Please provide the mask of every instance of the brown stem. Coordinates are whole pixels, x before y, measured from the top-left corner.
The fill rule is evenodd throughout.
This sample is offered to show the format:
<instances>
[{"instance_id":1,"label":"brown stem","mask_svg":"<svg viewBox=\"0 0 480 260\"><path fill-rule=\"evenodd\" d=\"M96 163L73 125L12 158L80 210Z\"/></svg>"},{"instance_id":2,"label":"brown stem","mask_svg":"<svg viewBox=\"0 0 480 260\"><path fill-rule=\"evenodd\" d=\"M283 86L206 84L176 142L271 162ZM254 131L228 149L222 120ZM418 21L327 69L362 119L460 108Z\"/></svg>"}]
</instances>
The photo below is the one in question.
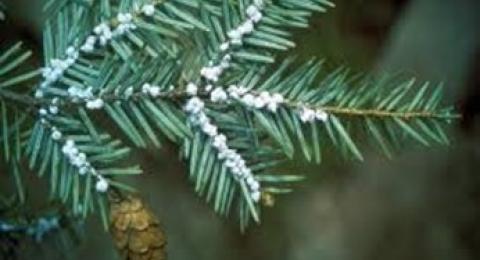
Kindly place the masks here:
<instances>
[{"instance_id":1,"label":"brown stem","mask_svg":"<svg viewBox=\"0 0 480 260\"><path fill-rule=\"evenodd\" d=\"M415 111L411 111L401 112L381 110L371 109L357 109L338 107L330 106L318 107L312 107L310 108L320 109L328 113L336 115L355 117L356 116L364 117L393 118L398 118L408 120L415 118L424 118L449 119L455 119L461 116L454 114L442 114L429 111L421 111L423 110Z\"/></svg>"}]
</instances>

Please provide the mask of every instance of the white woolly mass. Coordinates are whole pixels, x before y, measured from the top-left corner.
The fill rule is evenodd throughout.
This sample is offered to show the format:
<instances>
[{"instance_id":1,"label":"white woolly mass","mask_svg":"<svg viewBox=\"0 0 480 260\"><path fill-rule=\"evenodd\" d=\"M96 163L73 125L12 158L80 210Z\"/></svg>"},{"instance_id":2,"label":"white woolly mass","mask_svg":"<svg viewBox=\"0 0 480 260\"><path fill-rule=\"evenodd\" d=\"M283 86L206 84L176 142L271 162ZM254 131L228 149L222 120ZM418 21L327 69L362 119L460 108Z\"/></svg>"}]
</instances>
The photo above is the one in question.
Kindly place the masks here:
<instances>
[{"instance_id":1,"label":"white woolly mass","mask_svg":"<svg viewBox=\"0 0 480 260\"><path fill-rule=\"evenodd\" d=\"M62 134L59 130L54 127L52 127L52 131L51 138L56 141L60 140L62 138Z\"/></svg>"},{"instance_id":2,"label":"white woolly mass","mask_svg":"<svg viewBox=\"0 0 480 260\"><path fill-rule=\"evenodd\" d=\"M62 148L62 152L69 160L70 164L77 168L79 174L81 175L90 174L97 178L96 187L97 192L106 192L109 186L108 183L104 177L98 174L88 161L85 153L80 152L74 141L71 139L67 139L64 144ZM61 139L61 134L56 128L52 127L52 138L57 141ZM58 139L53 137L53 135L60 135Z\"/></svg>"},{"instance_id":3,"label":"white woolly mass","mask_svg":"<svg viewBox=\"0 0 480 260\"><path fill-rule=\"evenodd\" d=\"M233 45L241 45L245 36L250 34L254 32L255 26L256 23L260 22L263 16L261 11L264 6L263 0L255 0L253 4L249 5L246 10L247 18L246 20L242 22L239 26L227 32L227 36L229 40L220 44L219 48L221 52L228 52ZM227 53L227 54L223 56L219 64L206 66L201 69L200 74L206 79L213 82L217 82L224 70L231 66L232 55Z\"/></svg>"},{"instance_id":4,"label":"white woolly mass","mask_svg":"<svg viewBox=\"0 0 480 260\"><path fill-rule=\"evenodd\" d=\"M211 123L204 111L205 104L201 99L196 96L198 93L198 86L192 83L188 83L186 90L187 94L192 96L187 102L184 109L189 115L189 120L193 126L199 127L212 141L213 147L217 150L219 158L233 175L236 180L246 183L250 192L250 196L253 201L258 202L261 196L260 188L260 184L255 178L250 168L248 168L245 161L237 151L228 147L226 136L218 132L218 128ZM227 33L229 40L220 44L219 48L221 52L226 52L217 65L210 64L202 68L200 72L201 76L208 81L213 82L217 82L224 71L231 66L232 55L228 53L232 45L242 45L244 35L252 34L255 28L255 24L261 20L263 16L261 11L264 5L263 0L254 0L254 3L247 7L246 12L248 19L242 23L236 28ZM229 97L235 99L246 98L248 104L257 108L262 108L266 106L272 111L276 111L279 103L283 102L283 97L266 95L259 97L247 94L248 90L242 87L230 86L226 92L222 87L214 88L212 84L207 84L205 89L210 95L210 100L215 103L219 103L228 101Z\"/></svg>"},{"instance_id":5,"label":"white woolly mass","mask_svg":"<svg viewBox=\"0 0 480 260\"><path fill-rule=\"evenodd\" d=\"M220 87L216 87L211 93L210 98L212 102L216 103L221 102L225 102L228 98L228 96L226 92Z\"/></svg>"},{"instance_id":6,"label":"white woolly mass","mask_svg":"<svg viewBox=\"0 0 480 260\"><path fill-rule=\"evenodd\" d=\"M304 106L305 107L301 107L298 111L299 116L302 122L306 123L307 122L313 122L317 121L326 122L328 119L328 114L324 111L320 109L315 110Z\"/></svg>"},{"instance_id":7,"label":"white woolly mass","mask_svg":"<svg viewBox=\"0 0 480 260\"><path fill-rule=\"evenodd\" d=\"M39 108L39 113L42 117L43 116L48 114L48 112L45 108L41 108L40 110Z\"/></svg>"},{"instance_id":8,"label":"white woolly mass","mask_svg":"<svg viewBox=\"0 0 480 260\"><path fill-rule=\"evenodd\" d=\"M102 180L105 181L102 176L98 175L95 169L91 165L87 158L86 153L80 152L74 141L71 139L66 139L62 146L61 151L66 157L71 165L75 167L80 175L90 174L97 178L97 182ZM48 109L42 108L39 109L40 118L40 122L46 126L50 128L51 133L50 138L56 142L62 142L62 139L64 136L62 132L54 126L49 126L46 116L50 115L54 115L58 113L58 109L57 105L58 101L58 98L53 98L51 104ZM100 98L87 102L87 108L100 108L103 106L103 102ZM108 184L106 189L98 190L104 192L108 188Z\"/></svg>"},{"instance_id":9,"label":"white woolly mass","mask_svg":"<svg viewBox=\"0 0 480 260\"><path fill-rule=\"evenodd\" d=\"M87 109L91 110L95 110L102 109L104 105L104 101L100 98L95 98L97 99L90 100L86 102L86 105Z\"/></svg>"},{"instance_id":10,"label":"white woolly mass","mask_svg":"<svg viewBox=\"0 0 480 260\"><path fill-rule=\"evenodd\" d=\"M223 68L220 66L213 66L209 67L205 67L201 69L200 73L202 76L208 80L215 82L217 82L220 76L223 72Z\"/></svg>"},{"instance_id":11,"label":"white woolly mass","mask_svg":"<svg viewBox=\"0 0 480 260\"><path fill-rule=\"evenodd\" d=\"M193 98L189 99L185 107L185 111L191 114L198 114L202 111L204 107L204 103L200 98L196 97L191 97Z\"/></svg>"},{"instance_id":12,"label":"white woolly mass","mask_svg":"<svg viewBox=\"0 0 480 260\"><path fill-rule=\"evenodd\" d=\"M150 83L145 83L142 87L142 93L146 94L154 98L160 96L161 92L161 88L159 86L148 84Z\"/></svg>"},{"instance_id":13,"label":"white woolly mass","mask_svg":"<svg viewBox=\"0 0 480 260\"><path fill-rule=\"evenodd\" d=\"M197 95L198 91L198 87L197 85L193 83L189 83L186 88L186 93L189 95L193 96Z\"/></svg>"},{"instance_id":14,"label":"white woolly mass","mask_svg":"<svg viewBox=\"0 0 480 260\"><path fill-rule=\"evenodd\" d=\"M50 114L54 114L52 115L58 114L59 110L58 106L54 105L50 105L49 108L49 110Z\"/></svg>"},{"instance_id":15,"label":"white woolly mass","mask_svg":"<svg viewBox=\"0 0 480 260\"><path fill-rule=\"evenodd\" d=\"M228 94L230 98L240 101L243 104L248 107L258 109L266 109L271 112L275 113L278 109L285 101L283 95L276 93L271 93L263 90L260 94L256 94L249 92L249 90L241 86L231 85L228 89Z\"/></svg>"},{"instance_id":16,"label":"white woolly mass","mask_svg":"<svg viewBox=\"0 0 480 260\"><path fill-rule=\"evenodd\" d=\"M264 5L262 1L253 1L255 2L247 7L246 12L248 19L246 20L237 27L228 32L227 35L231 44L235 45L241 45L243 42L243 36L253 33L255 24L260 22L263 17L262 10Z\"/></svg>"},{"instance_id":17,"label":"white woolly mass","mask_svg":"<svg viewBox=\"0 0 480 260\"><path fill-rule=\"evenodd\" d=\"M42 69L42 74L44 81L41 87L47 86L56 81L63 76L64 72L72 65L75 63L79 56L79 52L73 47L71 46L66 49L66 59L54 59L50 60L49 65Z\"/></svg>"},{"instance_id":18,"label":"white woolly mass","mask_svg":"<svg viewBox=\"0 0 480 260\"><path fill-rule=\"evenodd\" d=\"M246 13L252 22L257 23L263 18L263 13L262 15L261 9L263 6L263 4L255 3L255 4L248 6L247 10L246 8ZM259 2L261 1L257 1L255 2Z\"/></svg>"},{"instance_id":19,"label":"white woolly mass","mask_svg":"<svg viewBox=\"0 0 480 260\"><path fill-rule=\"evenodd\" d=\"M127 97L127 99L131 97L134 93L134 88L131 86L127 88L126 89L123 94L126 99Z\"/></svg>"},{"instance_id":20,"label":"white woolly mass","mask_svg":"<svg viewBox=\"0 0 480 260\"><path fill-rule=\"evenodd\" d=\"M61 78L66 70L78 60L79 56L79 51L90 53L94 51L97 44L101 46L107 45L112 39L123 35L129 31L137 29L137 26L133 23L134 13L120 13L116 16L118 23L113 27L105 22L103 22L94 27L93 32L86 38L84 42L77 47L73 46L68 47L65 52L66 59L54 59L50 60L48 66L42 69L42 74L44 81L40 84L40 88L44 88L47 87ZM141 7L141 10L136 10L146 16L153 16L156 7L152 4L147 4ZM35 97L39 98L43 97L43 92L40 90L36 92Z\"/></svg>"},{"instance_id":21,"label":"white woolly mass","mask_svg":"<svg viewBox=\"0 0 480 260\"><path fill-rule=\"evenodd\" d=\"M189 120L193 126L197 127L212 140L212 145L217 151L218 157L229 170L229 171L237 181L245 181L249 187L250 195L253 201L258 202L260 198L260 184L254 177L251 170L247 166L245 161L237 151L228 147L227 142L227 137L218 131L218 127L213 124L205 113L204 110L205 103L199 98L195 96L188 100L184 109L189 115ZM213 100L222 101L228 98L227 93L221 88L216 88L212 93L211 99Z\"/></svg>"},{"instance_id":22,"label":"white woolly mass","mask_svg":"<svg viewBox=\"0 0 480 260\"><path fill-rule=\"evenodd\" d=\"M88 110L95 110L102 109L104 106L104 100L99 97L95 97L93 93L92 87L82 88L74 86L73 86L68 89L68 94L70 99L74 102L84 102Z\"/></svg>"},{"instance_id":23,"label":"white woolly mass","mask_svg":"<svg viewBox=\"0 0 480 260\"><path fill-rule=\"evenodd\" d=\"M109 184L105 178L101 177L99 177L96 182L95 187L97 191L103 193L109 190Z\"/></svg>"},{"instance_id":24,"label":"white woolly mass","mask_svg":"<svg viewBox=\"0 0 480 260\"><path fill-rule=\"evenodd\" d=\"M266 109L272 113L276 113L279 107L285 104L285 100L284 96L279 93L271 93L267 91L263 91L259 93L253 93L248 89L242 86L231 85L227 90L227 93L229 97L240 102L246 106L250 108L259 109ZM302 106L297 112L302 122L313 122L317 121L326 122L329 116L328 113L321 109L312 109L305 106ZM227 99L213 99L213 91L211 99L214 102L224 101L223 102L227 101Z\"/></svg>"},{"instance_id":25,"label":"white woolly mass","mask_svg":"<svg viewBox=\"0 0 480 260\"><path fill-rule=\"evenodd\" d=\"M69 96L72 100L77 102L89 99L91 99L94 97L92 89L92 87L83 88L72 86L67 91Z\"/></svg>"},{"instance_id":26,"label":"white woolly mass","mask_svg":"<svg viewBox=\"0 0 480 260\"><path fill-rule=\"evenodd\" d=\"M225 51L229 49L230 48L230 44L229 42L225 42L221 44L219 48L220 48L221 51Z\"/></svg>"},{"instance_id":27,"label":"white woolly mass","mask_svg":"<svg viewBox=\"0 0 480 260\"><path fill-rule=\"evenodd\" d=\"M142 9L143 14L147 16L153 16L155 11L155 9L154 5L150 4L147 4L143 6Z\"/></svg>"},{"instance_id":28,"label":"white woolly mass","mask_svg":"<svg viewBox=\"0 0 480 260\"><path fill-rule=\"evenodd\" d=\"M35 90L35 98L44 98L44 89L60 79L68 68L72 66L78 59L81 51L87 53L94 52L96 45L104 46L115 37L121 36L128 32L137 28L133 21L133 13L119 13L116 18L118 23L113 27L107 23L103 22L96 26L93 31L78 48L74 46L70 46L65 50L65 59L51 59L46 67L42 69L43 80L40 85L39 89ZM87 160L86 154L79 152L73 140L67 139L62 148L62 152L66 155L70 163L78 169L79 174L83 175L89 173L97 178L96 190L100 192L106 192L110 186L104 177L98 175L96 171ZM84 102L87 109L93 110L103 108L105 102L99 97L95 97L92 91L92 87L83 88L71 86L67 91L69 98L75 102ZM59 113L59 107L57 106L58 98L54 98L51 105L46 108L39 108L40 122L44 124L48 123L47 115L55 115ZM146 4L137 12L146 16L153 16L155 12L155 6L152 4ZM61 142L63 134L55 127L51 127L51 137L54 141ZM160 88L157 86L150 86L146 92L153 97L160 95ZM125 96L131 96L133 93L133 88L129 88L124 92Z\"/></svg>"}]
</instances>

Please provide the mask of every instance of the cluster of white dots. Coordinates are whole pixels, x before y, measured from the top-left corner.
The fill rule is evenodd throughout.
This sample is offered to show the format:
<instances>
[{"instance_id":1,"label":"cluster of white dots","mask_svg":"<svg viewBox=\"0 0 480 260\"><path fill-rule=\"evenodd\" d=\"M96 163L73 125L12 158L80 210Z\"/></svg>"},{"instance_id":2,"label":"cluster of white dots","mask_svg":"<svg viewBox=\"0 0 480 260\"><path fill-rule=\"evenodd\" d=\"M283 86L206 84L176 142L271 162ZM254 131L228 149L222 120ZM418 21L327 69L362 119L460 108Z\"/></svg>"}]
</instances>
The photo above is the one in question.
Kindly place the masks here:
<instances>
[{"instance_id":1,"label":"cluster of white dots","mask_svg":"<svg viewBox=\"0 0 480 260\"><path fill-rule=\"evenodd\" d=\"M231 65L231 61L232 57L230 54L225 54L222 58L220 63L217 65L210 64L210 65L201 69L200 74L205 78L213 82L217 82L224 71L224 70L228 69Z\"/></svg>"},{"instance_id":2,"label":"cluster of white dots","mask_svg":"<svg viewBox=\"0 0 480 260\"><path fill-rule=\"evenodd\" d=\"M58 104L59 100L58 98L53 98L50 103L50 105L46 108L40 108L39 111L38 111L43 120L41 121L44 122L45 122L45 118L44 120L43 117L49 114L54 115L58 114L59 112L59 108Z\"/></svg>"},{"instance_id":3,"label":"cluster of white dots","mask_svg":"<svg viewBox=\"0 0 480 260\"><path fill-rule=\"evenodd\" d=\"M186 93L192 97L186 103L185 110L189 115L189 121L195 126L200 128L205 134L211 138L213 147L217 149L219 159L223 160L225 165L237 180L246 182L248 186L252 200L258 202L260 198L260 184L246 165L245 161L237 151L228 147L226 136L218 132L218 128L213 124L204 111L205 103L197 96L199 87L195 84L191 83L186 86ZM254 32L255 24L260 22L263 16L261 11L264 6L263 0L256 0L246 9L247 19L236 28L227 33L229 40L220 45L220 51L225 53L217 66L210 62L208 66L201 69L200 74L207 80L211 82L217 82L224 71L231 66L232 55L228 53L232 46L242 44L244 36ZM210 96L210 100L215 103L227 102L231 99L236 100L249 107L259 109L266 109L275 113L279 107L286 102L281 94L264 91L260 93L252 93L246 87L231 85L226 91L221 87L214 87L209 83L205 89ZM105 23L96 26L92 35L88 36L85 42L79 49L84 52L92 52L95 48L95 44L106 45L112 38L122 35L130 30L136 29L132 15L128 13L123 13L117 15L118 25L113 29ZM70 163L76 167L81 175L89 173L97 178L96 189L100 192L107 192L109 184L106 179L99 175L87 160L86 154L79 152L73 140L67 140L61 150L69 159ZM42 84L41 88L49 85L59 79L68 68L78 59L79 53L74 47L68 47L67 52L67 58L63 60L56 59L51 61L50 67L44 68L43 73L45 80ZM104 106L104 101L99 97L94 97L91 86L87 88L71 87L68 90L69 97L75 102L85 102L86 108L91 110L100 109ZM299 109L298 113L302 122L324 121L328 120L328 114L321 110L314 110L304 106ZM156 98L161 95L160 87L146 83L141 88L142 93ZM42 117L50 114L54 115L58 113L58 107L54 98L48 109L39 109ZM139 10L146 16L154 16L155 9L153 5L145 5ZM62 133L52 126L52 139L58 141L62 140ZM124 93L127 98L133 94L133 87L128 87ZM36 97L42 97L43 93L37 90Z\"/></svg>"},{"instance_id":4,"label":"cluster of white dots","mask_svg":"<svg viewBox=\"0 0 480 260\"><path fill-rule=\"evenodd\" d=\"M65 139L64 143L62 139L63 135L61 131L54 126L49 126L46 122L45 117L40 121L49 127L51 134L51 138L55 141L63 144L61 152L68 158L69 162L72 166L76 167L78 174L83 175L90 174L96 178L96 182L95 187L98 192L106 192L109 187L107 180L96 171L88 161L87 155L80 151L78 147L72 139Z\"/></svg>"},{"instance_id":5,"label":"cluster of white dots","mask_svg":"<svg viewBox=\"0 0 480 260\"><path fill-rule=\"evenodd\" d=\"M40 85L40 89L38 89L35 95L40 98L44 95L42 89L47 87L61 78L66 70L74 64L78 59L81 51L87 53L94 52L96 44L104 46L112 39L123 35L129 31L134 30L137 28L133 21L133 13L119 13L117 16L118 25L117 23L114 28L110 25L104 22L94 27L92 34L88 36L84 42L78 48L73 46L68 47L66 51L66 59L52 59L47 67L43 68L42 73L44 80ZM135 7L135 11L146 16L153 16L155 11L155 6L152 4L147 4L140 7Z\"/></svg>"},{"instance_id":6,"label":"cluster of white dots","mask_svg":"<svg viewBox=\"0 0 480 260\"><path fill-rule=\"evenodd\" d=\"M228 147L226 136L218 132L218 127L211 123L204 110L205 104L197 95L199 89L197 85L193 83L189 83L186 88L186 91L191 97L185 106L185 110L189 115L189 121L195 126L199 127L205 134L211 138L213 147L217 149L218 157L224 164L238 181L245 181L248 187L252 201L259 202L261 195L260 188L260 184L255 178L251 170L247 166L245 161L237 151ZM229 40L220 44L220 51L224 54L217 65L211 62L206 66L201 69L200 73L203 78L213 83L217 82L224 71L231 66L232 55L229 52L233 45L242 45L244 36L250 34L254 31L255 24L260 22L263 16L261 11L264 6L263 0L255 0L252 4L247 7L246 11L247 19L234 29L227 33ZM210 95L210 101L217 103L224 102L229 99L229 94L221 87L215 87L208 83L204 90Z\"/></svg>"},{"instance_id":7,"label":"cluster of white dots","mask_svg":"<svg viewBox=\"0 0 480 260\"><path fill-rule=\"evenodd\" d=\"M103 22L95 27L92 34L88 36L83 44L78 48L71 46L66 49L66 59L51 59L48 66L42 69L42 75L44 79L39 88L35 94L35 98L41 98L45 96L43 90L58 80L64 75L65 71L77 61L81 52L89 53L95 50L96 45L105 46L111 40L137 28L133 21L133 13L118 13L117 18L118 24L113 28L108 24ZM106 179L97 173L87 160L87 156L79 151L73 140L67 139L63 146L62 151L67 157L72 165L78 168L79 174L83 175L88 173L96 177L96 190L100 192L107 192L109 185ZM69 98L75 102L85 102L86 108L90 110L94 110L103 108L105 102L100 98L94 96L91 87L84 88L76 87L69 87L68 92ZM47 125L47 116L53 116L59 114L58 102L58 98L53 98L50 105L39 109L40 119L43 124ZM140 13L146 16L153 16L155 12L155 6L152 4L147 4L140 7L135 7L135 12ZM51 138L58 142L62 141L62 133L55 126L50 126Z\"/></svg>"},{"instance_id":8,"label":"cluster of white dots","mask_svg":"<svg viewBox=\"0 0 480 260\"><path fill-rule=\"evenodd\" d=\"M67 91L70 99L75 102L79 102L83 100L86 100L94 98L93 92L93 88L90 86L86 88L83 88L75 86L70 86Z\"/></svg>"},{"instance_id":9,"label":"cluster of white dots","mask_svg":"<svg viewBox=\"0 0 480 260\"><path fill-rule=\"evenodd\" d=\"M71 46L66 49L66 59L54 59L50 60L50 65L42 69L42 74L44 81L40 84L40 88L36 93L36 97L40 98L43 97L43 93L41 89L46 88L61 77L67 69L75 63L79 56L78 49L77 51L75 47Z\"/></svg>"},{"instance_id":10,"label":"cluster of white dots","mask_svg":"<svg viewBox=\"0 0 480 260\"><path fill-rule=\"evenodd\" d=\"M89 173L96 177L97 181L95 186L97 191L102 192L106 192L109 186L107 180L103 176L99 175L95 169L90 164L87 159L87 155L79 150L74 141L70 139L66 139L62 147L62 152L68 159L70 164L77 168L79 174L82 175ZM61 143L63 142L62 138L65 136L62 133L57 127L53 126L48 123L48 117L54 116L58 114L59 112L58 104L59 100L58 98L53 98L50 105L46 108L39 108L40 121L43 125L49 129L51 133L50 138L56 142Z\"/></svg>"},{"instance_id":11,"label":"cluster of white dots","mask_svg":"<svg viewBox=\"0 0 480 260\"><path fill-rule=\"evenodd\" d=\"M325 122L328 120L329 116L324 110L320 109L315 109L309 108L305 106L302 106L298 111L299 116L301 121L305 123L310 122L310 123L318 121Z\"/></svg>"},{"instance_id":12,"label":"cluster of white dots","mask_svg":"<svg viewBox=\"0 0 480 260\"><path fill-rule=\"evenodd\" d=\"M102 98L94 96L92 89L94 89L92 87L82 88L75 86L73 86L68 89L68 95L70 99L74 102L78 103L79 102L84 102L86 106L87 109L91 110L95 110L102 109L105 103L104 102Z\"/></svg>"},{"instance_id":13,"label":"cluster of white dots","mask_svg":"<svg viewBox=\"0 0 480 260\"><path fill-rule=\"evenodd\" d=\"M225 135L218 132L218 128L213 124L211 122L204 110L205 104L200 98L194 96L189 99L185 107L185 111L189 114L189 121L195 126L200 128L212 141L212 145L217 151L219 160L223 160L224 165L234 177L237 181L245 181L249 190L251 198L254 202L258 202L261 196L260 187L260 183L255 178L251 171L247 166L245 161L237 151L228 147L227 142L227 138Z\"/></svg>"},{"instance_id":14,"label":"cluster of white dots","mask_svg":"<svg viewBox=\"0 0 480 260\"><path fill-rule=\"evenodd\" d=\"M229 96L234 99L238 100L246 106L251 108L262 109L266 109L269 111L274 113L277 112L278 108L286 102L284 96L278 93L272 93L265 91L263 91L258 94L250 93L245 87L232 85L228 88Z\"/></svg>"},{"instance_id":15,"label":"cluster of white dots","mask_svg":"<svg viewBox=\"0 0 480 260\"><path fill-rule=\"evenodd\" d=\"M108 24L104 22L96 26L93 31L93 34L87 37L87 39L84 44L79 48L85 52L92 52L95 48L95 44L98 42L100 46L104 46L108 44L112 39L123 35L129 31L137 29L137 26L133 22L133 15L130 13L119 13L117 16L118 25L114 28L111 28Z\"/></svg>"},{"instance_id":16,"label":"cluster of white dots","mask_svg":"<svg viewBox=\"0 0 480 260\"><path fill-rule=\"evenodd\" d=\"M210 93L210 100L214 103L223 103L227 102L231 99L237 100L247 107L257 109L266 109L274 114L281 105L285 104L285 100L284 96L278 93L271 93L267 91L263 91L259 93L255 93L242 86L230 85L226 91L221 87L216 87ZM300 120L305 123L318 121L325 122L328 120L329 114L322 109L313 109L306 106L301 106L297 111ZM187 87L187 93L191 95L196 95L198 87L194 84L190 83ZM209 88L212 88L210 84Z\"/></svg>"},{"instance_id":17,"label":"cluster of white dots","mask_svg":"<svg viewBox=\"0 0 480 260\"><path fill-rule=\"evenodd\" d=\"M227 35L230 40L222 44L220 48L224 50L228 49L230 44L239 45L243 43L243 36L253 33L255 24L260 22L263 17L262 10L264 6L263 0L255 0L253 4L249 5L246 10L246 14L248 18L241 24L236 28L228 32Z\"/></svg>"},{"instance_id":18,"label":"cluster of white dots","mask_svg":"<svg viewBox=\"0 0 480 260\"><path fill-rule=\"evenodd\" d=\"M79 151L78 147L72 139L67 139L62 148L62 153L68 158L70 163L77 168L79 174L84 175L88 173L97 178L95 187L98 192L105 192L109 189L109 184L105 178L97 173L97 171L91 165L88 161L85 153Z\"/></svg>"},{"instance_id":19,"label":"cluster of white dots","mask_svg":"<svg viewBox=\"0 0 480 260\"><path fill-rule=\"evenodd\" d=\"M161 95L161 89L159 86L148 84L150 83L145 83L142 87L142 93L146 95L148 95L153 98L155 98Z\"/></svg>"},{"instance_id":20,"label":"cluster of white dots","mask_svg":"<svg viewBox=\"0 0 480 260\"><path fill-rule=\"evenodd\" d=\"M71 101L77 103L85 103L85 107L89 110L98 110L103 108L105 104L104 98L103 100L101 96L93 94L93 88L91 87L84 88L75 86L73 86L68 89L68 96ZM166 93L161 91L161 87L160 86L148 83L144 83L141 88L141 93L152 98L156 98ZM130 98L135 93L134 87L130 85L123 93L123 97L126 99ZM120 93L116 93L117 95Z\"/></svg>"},{"instance_id":21,"label":"cluster of white dots","mask_svg":"<svg viewBox=\"0 0 480 260\"><path fill-rule=\"evenodd\" d=\"M215 88L210 95L210 100L215 103L228 101L229 97L239 101L248 107L252 108L261 109L265 108L271 112L276 112L279 106L285 103L283 95L276 93L271 93L264 91L258 94L252 93L247 89L241 86L234 85L229 87L227 91L220 87ZM244 36L252 33L255 28L255 24L260 22L263 17L262 11L264 4L264 0L255 0L252 4L248 6L246 10L247 20L242 23L236 28L227 33L229 40L220 45L221 52L228 52L232 45L241 45L243 41ZM210 64L201 70L201 75L206 79L212 82L217 82L223 71L231 66L231 54L227 53L222 58L218 65L214 65ZM309 122L320 121L324 122L328 120L328 114L324 111L320 109L311 109L303 105L297 112L302 122ZM192 93L196 94L197 90L195 85L189 85L187 88L187 93ZM209 84L205 89L208 93L213 87Z\"/></svg>"},{"instance_id":22,"label":"cluster of white dots","mask_svg":"<svg viewBox=\"0 0 480 260\"><path fill-rule=\"evenodd\" d=\"M231 54L228 54L228 51L234 46L242 45L243 41L243 37L252 33L255 28L255 24L259 23L263 17L262 10L264 6L264 0L255 0L253 4L249 5L246 10L247 19L237 27L231 30L227 34L229 40L224 42L220 44L220 51L226 53L222 58L219 64L216 65L212 64L201 69L200 74L205 78L213 82L217 82L224 70L230 67L232 58Z\"/></svg>"}]
</instances>

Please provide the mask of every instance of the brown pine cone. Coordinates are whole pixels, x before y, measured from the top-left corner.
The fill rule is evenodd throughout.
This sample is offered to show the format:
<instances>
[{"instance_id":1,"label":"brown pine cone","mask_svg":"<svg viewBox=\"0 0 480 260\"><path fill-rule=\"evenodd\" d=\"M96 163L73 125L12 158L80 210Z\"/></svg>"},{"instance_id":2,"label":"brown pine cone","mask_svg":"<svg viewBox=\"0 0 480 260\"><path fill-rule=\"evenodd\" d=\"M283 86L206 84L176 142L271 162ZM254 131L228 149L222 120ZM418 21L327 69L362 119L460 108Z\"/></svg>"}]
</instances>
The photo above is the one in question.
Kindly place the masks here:
<instances>
[{"instance_id":1,"label":"brown pine cone","mask_svg":"<svg viewBox=\"0 0 480 260\"><path fill-rule=\"evenodd\" d=\"M111 199L110 204L111 233L114 241L121 255L121 259L130 260L162 260L166 259L166 238L161 227L159 222L155 216L143 203L140 198L129 195L127 197Z\"/></svg>"}]
</instances>

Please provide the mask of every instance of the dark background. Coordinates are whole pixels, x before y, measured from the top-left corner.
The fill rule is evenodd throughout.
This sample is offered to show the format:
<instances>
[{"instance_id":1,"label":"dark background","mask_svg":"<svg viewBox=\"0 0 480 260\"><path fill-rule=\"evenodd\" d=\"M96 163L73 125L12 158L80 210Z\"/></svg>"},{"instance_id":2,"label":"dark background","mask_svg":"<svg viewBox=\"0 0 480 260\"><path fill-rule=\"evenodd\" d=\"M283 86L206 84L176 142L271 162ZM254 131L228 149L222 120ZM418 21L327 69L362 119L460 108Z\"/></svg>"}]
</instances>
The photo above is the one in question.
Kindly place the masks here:
<instances>
[{"instance_id":1,"label":"dark background","mask_svg":"<svg viewBox=\"0 0 480 260\"><path fill-rule=\"evenodd\" d=\"M296 33L297 49L290 51L305 59L313 56L326 58L329 68L346 66L357 72L382 73L398 73L435 83L444 82L446 87L445 103L454 104L464 117L453 125L451 132L453 146L423 148L411 143L390 162L375 151L365 150L366 164L343 161L331 155L321 166L309 166L295 161L289 169L295 173L305 173L308 178L291 195L277 198L275 207L264 211L262 226L252 228L242 235L235 221L218 218L201 199L197 198L186 178L185 169L171 146L158 151L138 152L134 156L144 167L146 174L131 181L138 188L162 221L168 236L168 251L171 259L284 259L288 260L339 259L480 259L480 95L480 0L336 0L336 8L314 17L311 28ZM86 223L83 242L62 257L53 245L41 246L27 245L21 256L25 259L117 259L109 235L103 231L96 216ZM8 23L2 23L0 31L0 45L13 39L21 39L41 57L41 1L21 0L6 0ZM42 187L30 192L42 193Z\"/></svg>"}]
</instances>

